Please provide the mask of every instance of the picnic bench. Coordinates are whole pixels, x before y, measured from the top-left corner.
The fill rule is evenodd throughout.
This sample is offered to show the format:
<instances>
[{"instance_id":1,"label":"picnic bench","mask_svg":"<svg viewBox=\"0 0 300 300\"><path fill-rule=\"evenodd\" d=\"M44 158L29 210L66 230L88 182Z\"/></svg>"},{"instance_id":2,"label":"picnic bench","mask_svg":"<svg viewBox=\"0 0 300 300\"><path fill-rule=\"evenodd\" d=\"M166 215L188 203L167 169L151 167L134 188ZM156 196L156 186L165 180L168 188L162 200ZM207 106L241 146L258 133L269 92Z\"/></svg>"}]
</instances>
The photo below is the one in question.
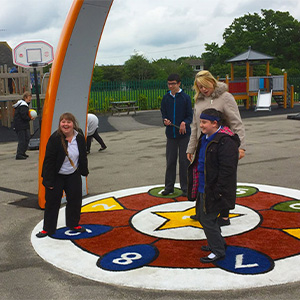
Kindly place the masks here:
<instances>
[{"instance_id":1,"label":"picnic bench","mask_svg":"<svg viewBox=\"0 0 300 300\"><path fill-rule=\"evenodd\" d=\"M110 107L112 116L116 111L120 117L120 112L125 111L127 111L127 115L128 115L130 111L134 111L134 114L136 114L136 110L139 108L136 104L136 101L114 101L110 102L111 107Z\"/></svg>"}]
</instances>

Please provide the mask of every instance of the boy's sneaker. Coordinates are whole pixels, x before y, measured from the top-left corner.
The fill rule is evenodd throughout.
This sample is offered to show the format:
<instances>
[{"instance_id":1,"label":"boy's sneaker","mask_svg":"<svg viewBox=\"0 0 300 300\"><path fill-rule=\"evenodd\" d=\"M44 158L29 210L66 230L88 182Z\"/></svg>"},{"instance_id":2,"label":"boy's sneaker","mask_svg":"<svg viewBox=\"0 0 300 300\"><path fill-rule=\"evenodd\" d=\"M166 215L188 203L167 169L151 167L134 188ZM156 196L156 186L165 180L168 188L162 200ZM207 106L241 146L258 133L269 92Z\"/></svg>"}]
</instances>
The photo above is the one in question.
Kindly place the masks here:
<instances>
[{"instance_id":1,"label":"boy's sneaker","mask_svg":"<svg viewBox=\"0 0 300 300\"><path fill-rule=\"evenodd\" d=\"M167 190L165 188L164 192L163 190L161 194L164 196L168 196L167 195L175 193L173 192L175 191Z\"/></svg>"},{"instance_id":2,"label":"boy's sneaker","mask_svg":"<svg viewBox=\"0 0 300 300\"><path fill-rule=\"evenodd\" d=\"M228 219L223 219L222 217L218 217L218 222L219 226L227 226L231 224L230 221L229 217Z\"/></svg>"}]
</instances>

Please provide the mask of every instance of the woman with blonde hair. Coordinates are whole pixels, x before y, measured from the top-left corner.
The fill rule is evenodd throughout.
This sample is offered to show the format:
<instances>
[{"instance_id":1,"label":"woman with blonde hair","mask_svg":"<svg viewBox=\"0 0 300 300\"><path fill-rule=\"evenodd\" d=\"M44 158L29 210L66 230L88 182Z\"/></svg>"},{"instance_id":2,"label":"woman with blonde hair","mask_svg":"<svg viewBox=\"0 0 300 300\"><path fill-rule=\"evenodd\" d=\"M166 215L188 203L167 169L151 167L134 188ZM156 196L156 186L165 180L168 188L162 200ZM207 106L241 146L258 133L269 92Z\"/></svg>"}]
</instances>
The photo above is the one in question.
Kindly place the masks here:
<instances>
[{"instance_id":1,"label":"woman with blonde hair","mask_svg":"<svg viewBox=\"0 0 300 300\"><path fill-rule=\"evenodd\" d=\"M226 84L217 80L208 70L204 70L197 73L195 77L194 84L195 95L194 97L195 101L193 115L193 120L191 124L191 134L187 150L187 157L192 163L199 138L201 134L200 123L200 115L205 109L212 108L222 112L228 124L227 124L230 129L239 136L241 143L239 150L239 160L245 156L245 130L241 118L237 104L232 94L228 93L228 88ZM222 226L229 225L230 221L228 217L228 212L225 212L219 219L219 224ZM191 217L194 219L197 217L193 216Z\"/></svg>"}]
</instances>

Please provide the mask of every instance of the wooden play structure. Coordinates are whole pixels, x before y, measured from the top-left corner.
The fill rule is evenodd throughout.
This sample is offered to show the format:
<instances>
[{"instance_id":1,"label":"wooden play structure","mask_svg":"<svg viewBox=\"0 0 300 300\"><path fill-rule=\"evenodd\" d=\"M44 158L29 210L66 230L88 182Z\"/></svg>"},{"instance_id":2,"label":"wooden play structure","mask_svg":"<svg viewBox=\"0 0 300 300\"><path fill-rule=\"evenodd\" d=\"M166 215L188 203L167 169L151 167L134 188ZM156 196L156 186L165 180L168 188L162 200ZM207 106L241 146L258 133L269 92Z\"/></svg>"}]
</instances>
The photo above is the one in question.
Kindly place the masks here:
<instances>
[{"instance_id":1,"label":"wooden play structure","mask_svg":"<svg viewBox=\"0 0 300 300\"><path fill-rule=\"evenodd\" d=\"M23 93L26 91L31 91L32 88L31 69L26 69L21 67L17 67L18 72L14 73L10 73L6 64L0 67L0 117L1 125L10 128L13 118L13 109L12 105L22 98ZM47 86L49 74L43 74L43 68L38 68L40 77L41 87L41 93L40 98L43 99L45 98L45 93ZM36 96L33 92L33 100L36 100Z\"/></svg>"},{"instance_id":2,"label":"wooden play structure","mask_svg":"<svg viewBox=\"0 0 300 300\"><path fill-rule=\"evenodd\" d=\"M227 75L225 81L229 88L229 92L232 93L236 100L243 100L247 109L253 106L254 98L263 95L266 93L271 93L271 97L276 101L279 106L285 108L289 107L293 108L294 104L294 87L288 84L286 71L283 75L273 76L271 75L269 69L270 60L274 59L273 57L254 51L249 47L248 51L247 51L226 61L231 64L231 72L230 79ZM234 74L234 67L237 65L246 65L246 77L241 79L235 79ZM253 76L253 69L255 65L261 65L266 64L266 76ZM257 98L259 103L260 98Z\"/></svg>"}]
</instances>

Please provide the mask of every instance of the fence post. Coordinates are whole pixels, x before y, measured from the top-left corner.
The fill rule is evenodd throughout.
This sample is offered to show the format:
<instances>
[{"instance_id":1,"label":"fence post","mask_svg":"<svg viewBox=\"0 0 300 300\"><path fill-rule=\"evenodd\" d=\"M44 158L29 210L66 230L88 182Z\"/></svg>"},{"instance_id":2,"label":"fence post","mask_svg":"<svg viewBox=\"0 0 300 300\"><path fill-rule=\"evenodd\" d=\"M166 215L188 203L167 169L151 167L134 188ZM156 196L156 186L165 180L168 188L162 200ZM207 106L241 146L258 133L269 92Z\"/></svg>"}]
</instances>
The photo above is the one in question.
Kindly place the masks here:
<instances>
[{"instance_id":1,"label":"fence post","mask_svg":"<svg viewBox=\"0 0 300 300\"><path fill-rule=\"evenodd\" d=\"M284 107L286 110L287 106L287 72L284 72Z\"/></svg>"},{"instance_id":2,"label":"fence post","mask_svg":"<svg viewBox=\"0 0 300 300\"><path fill-rule=\"evenodd\" d=\"M291 90L290 91L291 95L290 98L291 96L290 101L290 107L293 108L294 108L294 85L291 85Z\"/></svg>"},{"instance_id":3,"label":"fence post","mask_svg":"<svg viewBox=\"0 0 300 300\"><path fill-rule=\"evenodd\" d=\"M8 78L4 78L4 86L5 94L9 94L9 93ZM4 73L8 73L7 65L4 65Z\"/></svg>"}]
</instances>

